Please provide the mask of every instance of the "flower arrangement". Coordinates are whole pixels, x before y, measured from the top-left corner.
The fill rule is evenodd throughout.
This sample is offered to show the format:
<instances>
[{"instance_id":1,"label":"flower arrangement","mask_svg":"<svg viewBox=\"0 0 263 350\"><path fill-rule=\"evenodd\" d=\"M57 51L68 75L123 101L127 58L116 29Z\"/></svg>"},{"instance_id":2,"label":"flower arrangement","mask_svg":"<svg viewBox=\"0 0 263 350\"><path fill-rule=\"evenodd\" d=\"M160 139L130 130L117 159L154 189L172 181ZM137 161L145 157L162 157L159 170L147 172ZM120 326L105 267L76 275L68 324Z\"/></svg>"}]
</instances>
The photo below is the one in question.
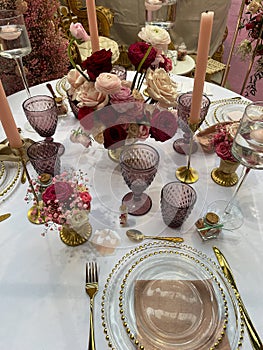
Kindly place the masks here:
<instances>
[{"instance_id":1,"label":"flower arrangement","mask_svg":"<svg viewBox=\"0 0 263 350\"><path fill-rule=\"evenodd\" d=\"M248 60L246 59L253 54L256 59L255 72L250 78L249 84L246 89L246 96L251 95L255 96L257 91L256 87L257 81L263 78L263 0L246 0L246 8L245 15L240 23L240 30L245 29L247 32L247 39L242 40L237 50L243 60Z\"/></svg>"},{"instance_id":2,"label":"flower arrangement","mask_svg":"<svg viewBox=\"0 0 263 350\"><path fill-rule=\"evenodd\" d=\"M216 127L216 133L213 138L213 143L214 149L216 153L221 159L230 161L235 162L237 162L233 155L232 156L231 150L233 142L233 129L237 126L230 124L218 124Z\"/></svg>"},{"instance_id":3,"label":"flower arrangement","mask_svg":"<svg viewBox=\"0 0 263 350\"><path fill-rule=\"evenodd\" d=\"M62 225L68 225L79 233L87 222L92 198L89 192L87 176L81 171L71 171L65 171L60 174L55 176L51 181L51 183L43 189L42 185L39 178L35 181L33 181L34 188L40 199L40 207L36 208L35 214L39 214L45 224L46 230L53 230L53 224L58 224L60 230ZM32 190L29 187L25 199L28 203L31 199ZM40 213L36 212L40 209Z\"/></svg>"},{"instance_id":4,"label":"flower arrangement","mask_svg":"<svg viewBox=\"0 0 263 350\"><path fill-rule=\"evenodd\" d=\"M84 135L92 135L97 142L103 143L105 148L119 147L121 142L128 138L146 139L149 135L160 141L165 141L173 136L177 129L177 119L173 111L167 111L168 107L175 107L177 95L176 85L170 78L168 73L172 68L172 61L161 52L170 43L170 37L167 31L155 26L145 26L138 35L144 41L129 45L128 55L137 72L132 82L122 79L112 71L111 51L103 49L94 53L81 63L81 73L77 66L68 73L67 78L70 85L68 93L77 106L77 116L84 131ZM71 31L73 37L87 39L79 28L72 24ZM146 101L139 91L145 78L149 97ZM159 102L152 108L146 107L146 103L150 98L152 102ZM163 128L158 132L156 131L158 127ZM72 131L75 136L77 131Z\"/></svg>"}]
</instances>

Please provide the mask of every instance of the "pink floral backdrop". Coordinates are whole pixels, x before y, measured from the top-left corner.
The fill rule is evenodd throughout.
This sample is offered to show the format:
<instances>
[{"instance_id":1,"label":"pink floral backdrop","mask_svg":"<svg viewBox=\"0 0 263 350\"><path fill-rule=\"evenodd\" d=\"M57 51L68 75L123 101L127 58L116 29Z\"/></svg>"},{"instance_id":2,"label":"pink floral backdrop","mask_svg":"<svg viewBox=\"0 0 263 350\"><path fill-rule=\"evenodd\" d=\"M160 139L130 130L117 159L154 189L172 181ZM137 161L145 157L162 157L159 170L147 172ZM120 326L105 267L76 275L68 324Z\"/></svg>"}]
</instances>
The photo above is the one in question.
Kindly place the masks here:
<instances>
[{"instance_id":1,"label":"pink floral backdrop","mask_svg":"<svg viewBox=\"0 0 263 350\"><path fill-rule=\"evenodd\" d=\"M30 87L31 86L47 81L60 78L68 72L69 62L67 55L68 40L64 38L62 33L59 28L59 21L55 16L57 9L60 4L58 0L26 0L1 0L0 9L12 9L16 8L24 14L25 22L28 32L32 48L32 52L27 56L23 58L24 65L26 70L27 78ZM6 94L9 95L24 88L14 61L9 59L0 58L0 75Z\"/></svg>"}]
</instances>

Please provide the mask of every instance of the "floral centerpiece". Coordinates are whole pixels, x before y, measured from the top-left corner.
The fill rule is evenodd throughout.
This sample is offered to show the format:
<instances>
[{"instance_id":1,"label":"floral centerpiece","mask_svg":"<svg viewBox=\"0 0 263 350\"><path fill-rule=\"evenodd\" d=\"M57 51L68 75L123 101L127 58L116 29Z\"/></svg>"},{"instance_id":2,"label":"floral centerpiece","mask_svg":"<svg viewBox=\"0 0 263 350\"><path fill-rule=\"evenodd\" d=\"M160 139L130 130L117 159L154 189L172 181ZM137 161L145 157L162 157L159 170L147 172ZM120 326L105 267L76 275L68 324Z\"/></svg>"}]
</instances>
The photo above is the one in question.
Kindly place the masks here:
<instances>
[{"instance_id":1,"label":"floral centerpiece","mask_svg":"<svg viewBox=\"0 0 263 350\"><path fill-rule=\"evenodd\" d=\"M91 232L88 216L90 209L92 199L89 192L87 176L81 171L75 171L65 171L53 178L47 186L41 182L41 176L35 181L33 181L34 188L39 198L39 203L35 207L35 215L40 216L45 227L45 232L48 230L53 230L56 226L61 233L64 230L64 237L66 229L71 230L71 237L74 232L74 237L83 242L87 240ZM25 200L30 202L32 193L29 187Z\"/></svg>"},{"instance_id":2,"label":"floral centerpiece","mask_svg":"<svg viewBox=\"0 0 263 350\"><path fill-rule=\"evenodd\" d=\"M220 166L212 170L211 175L212 179L218 184L226 187L235 185L238 181L238 176L235 170L239 167L239 162L233 157L231 150L235 133L239 123L226 124L216 124L216 132L213 138L213 143L214 149L216 153L220 159Z\"/></svg>"},{"instance_id":3,"label":"floral centerpiece","mask_svg":"<svg viewBox=\"0 0 263 350\"><path fill-rule=\"evenodd\" d=\"M257 81L263 78L263 0L246 0L246 8L245 15L241 21L239 30L245 29L247 32L247 38L241 41L240 45L238 47L238 52L241 56L242 59L246 61L248 57L253 55L256 60L255 69L254 74L250 78L249 84L246 89L246 97L250 94L254 96L256 95L257 89L256 87Z\"/></svg>"},{"instance_id":4,"label":"floral centerpiece","mask_svg":"<svg viewBox=\"0 0 263 350\"><path fill-rule=\"evenodd\" d=\"M221 159L226 160L233 162L237 162L233 155L232 156L231 150L233 142L233 129L235 128L235 124L218 124L216 127L216 132L214 136L213 141L214 148L216 153Z\"/></svg>"},{"instance_id":5,"label":"floral centerpiece","mask_svg":"<svg viewBox=\"0 0 263 350\"><path fill-rule=\"evenodd\" d=\"M173 136L177 129L177 118L173 111L168 111L167 108L176 106L177 91L175 83L171 81L168 73L172 68L171 60L162 53L170 41L170 37L167 31L155 26L145 26L138 35L144 41L130 45L128 55L136 70L135 76L132 82L122 79L116 74L112 72L111 51L103 49L94 53L82 62L81 68L77 67L68 73L67 78L70 85L68 92L71 99L76 105L75 115L80 121L82 131L76 129L73 139L78 139L78 136L92 135L97 142L103 143L105 148L111 148L120 146L120 142L128 138L146 139L149 135L160 141L165 141ZM82 29L71 24L71 34L80 40ZM147 102L139 91L145 78L147 90L149 97ZM150 109L145 106L150 98L153 105ZM83 41L88 38L83 34ZM160 132L155 131L160 127ZM73 32L78 29L78 33Z\"/></svg>"}]
</instances>

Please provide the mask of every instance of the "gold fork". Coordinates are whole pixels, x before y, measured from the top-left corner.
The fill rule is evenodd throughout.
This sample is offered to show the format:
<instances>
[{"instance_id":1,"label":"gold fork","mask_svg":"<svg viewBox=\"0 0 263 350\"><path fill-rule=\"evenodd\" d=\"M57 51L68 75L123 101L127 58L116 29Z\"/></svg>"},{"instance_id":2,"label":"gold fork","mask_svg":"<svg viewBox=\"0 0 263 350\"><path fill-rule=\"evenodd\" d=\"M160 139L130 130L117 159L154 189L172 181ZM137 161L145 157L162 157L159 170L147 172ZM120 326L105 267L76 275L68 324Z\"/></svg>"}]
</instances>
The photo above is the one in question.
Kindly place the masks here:
<instances>
[{"instance_id":1,"label":"gold fork","mask_svg":"<svg viewBox=\"0 0 263 350\"><path fill-rule=\"evenodd\" d=\"M86 292L89 296L90 300L90 332L88 350L96 350L95 343L94 335L94 331L93 312L94 298L98 290L98 272L97 263L95 262L89 262L87 263L86 264L86 283L85 288Z\"/></svg>"}]
</instances>

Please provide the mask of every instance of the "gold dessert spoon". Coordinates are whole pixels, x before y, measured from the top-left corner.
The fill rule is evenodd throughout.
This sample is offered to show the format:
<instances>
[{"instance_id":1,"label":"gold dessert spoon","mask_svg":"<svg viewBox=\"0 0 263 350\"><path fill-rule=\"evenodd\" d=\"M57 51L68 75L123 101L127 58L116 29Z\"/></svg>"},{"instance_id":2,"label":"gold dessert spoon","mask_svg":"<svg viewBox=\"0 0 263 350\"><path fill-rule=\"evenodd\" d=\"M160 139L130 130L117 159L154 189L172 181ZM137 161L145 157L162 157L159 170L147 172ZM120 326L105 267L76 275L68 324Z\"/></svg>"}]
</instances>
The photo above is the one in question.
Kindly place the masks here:
<instances>
[{"instance_id":1,"label":"gold dessert spoon","mask_svg":"<svg viewBox=\"0 0 263 350\"><path fill-rule=\"evenodd\" d=\"M176 243L180 242L184 242L184 239L180 237L164 237L152 236L148 236L144 235L141 231L134 229L130 229L126 231L126 234L130 240L137 242L143 241L145 239L150 239L159 240L170 241Z\"/></svg>"}]
</instances>

